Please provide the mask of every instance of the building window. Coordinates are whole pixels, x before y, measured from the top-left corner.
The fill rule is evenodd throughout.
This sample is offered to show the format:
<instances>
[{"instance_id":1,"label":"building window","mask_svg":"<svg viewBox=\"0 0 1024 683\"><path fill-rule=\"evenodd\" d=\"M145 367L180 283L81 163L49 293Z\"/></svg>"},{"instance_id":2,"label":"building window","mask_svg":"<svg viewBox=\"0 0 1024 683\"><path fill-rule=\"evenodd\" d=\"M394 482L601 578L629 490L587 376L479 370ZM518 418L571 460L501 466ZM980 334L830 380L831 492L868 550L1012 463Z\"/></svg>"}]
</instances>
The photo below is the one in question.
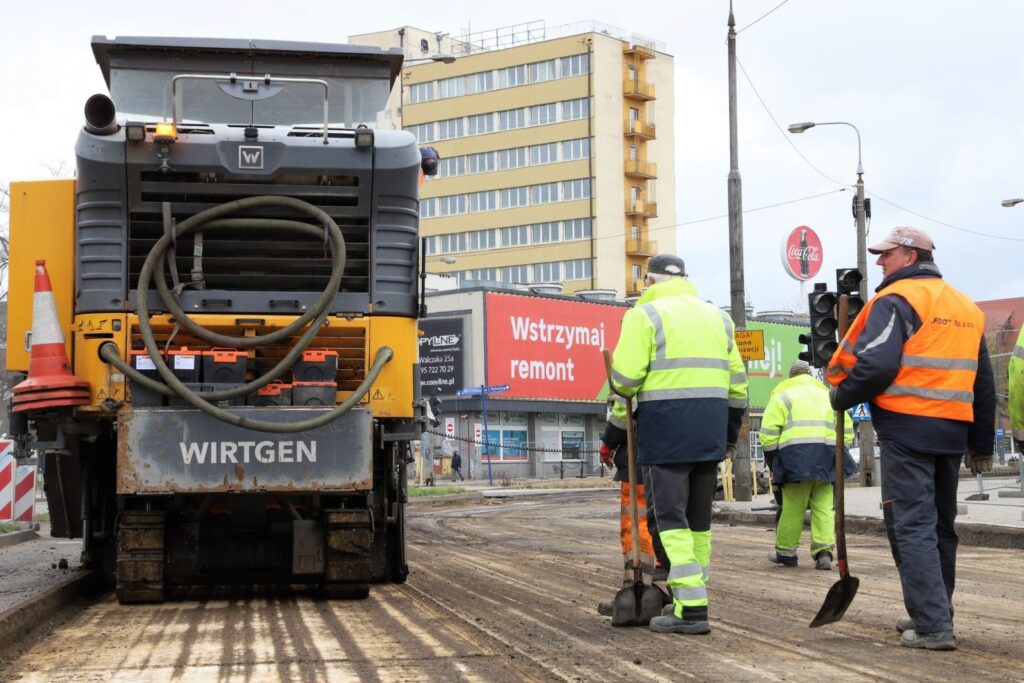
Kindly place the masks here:
<instances>
[{"instance_id":1,"label":"building window","mask_svg":"<svg viewBox=\"0 0 1024 683\"><path fill-rule=\"evenodd\" d=\"M564 121L580 119L589 117L589 98L579 98L581 99L570 100L561 102L562 114L561 120Z\"/></svg>"},{"instance_id":2,"label":"building window","mask_svg":"<svg viewBox=\"0 0 1024 683\"><path fill-rule=\"evenodd\" d=\"M547 263L533 264L533 282L553 282L561 280L561 264L558 262L551 262Z\"/></svg>"},{"instance_id":3,"label":"building window","mask_svg":"<svg viewBox=\"0 0 1024 683\"><path fill-rule=\"evenodd\" d=\"M408 126L404 128L416 137L418 143L424 143L433 141L436 139L435 134L435 124L432 122L421 124Z\"/></svg>"},{"instance_id":4,"label":"building window","mask_svg":"<svg viewBox=\"0 0 1024 683\"><path fill-rule=\"evenodd\" d=\"M477 269L466 271L466 278L471 280L492 281L498 281L499 277L499 272L497 268L480 268L482 269Z\"/></svg>"},{"instance_id":5,"label":"building window","mask_svg":"<svg viewBox=\"0 0 1024 683\"><path fill-rule=\"evenodd\" d=\"M546 104L536 105L530 107L530 125L533 126L557 122L557 105L553 103Z\"/></svg>"},{"instance_id":6,"label":"building window","mask_svg":"<svg viewBox=\"0 0 1024 683\"><path fill-rule=\"evenodd\" d=\"M525 283L530 281L529 272L531 268L527 265L518 265L505 267L501 269L501 278L502 282L513 283Z\"/></svg>"},{"instance_id":7,"label":"building window","mask_svg":"<svg viewBox=\"0 0 1024 683\"><path fill-rule=\"evenodd\" d=\"M469 194L470 200L470 212L476 212L489 211L497 208L497 192L493 190L473 193Z\"/></svg>"},{"instance_id":8,"label":"building window","mask_svg":"<svg viewBox=\"0 0 1024 683\"><path fill-rule=\"evenodd\" d=\"M485 230L474 231L469 233L469 248L472 250L483 250L497 248L497 229L487 229Z\"/></svg>"},{"instance_id":9,"label":"building window","mask_svg":"<svg viewBox=\"0 0 1024 683\"><path fill-rule=\"evenodd\" d=\"M466 213L466 198L464 194L439 197L438 200L440 208L439 214L442 216L454 215Z\"/></svg>"},{"instance_id":10,"label":"building window","mask_svg":"<svg viewBox=\"0 0 1024 683\"><path fill-rule=\"evenodd\" d=\"M524 246L528 244L528 226L514 226L512 227L506 227L501 229L501 233L502 247L519 246Z\"/></svg>"},{"instance_id":11,"label":"building window","mask_svg":"<svg viewBox=\"0 0 1024 683\"><path fill-rule=\"evenodd\" d=\"M541 244L559 241L559 222L546 222L532 225L532 244Z\"/></svg>"},{"instance_id":12,"label":"building window","mask_svg":"<svg viewBox=\"0 0 1024 683\"><path fill-rule=\"evenodd\" d=\"M492 70L483 72L472 74L466 76L466 94L472 94L490 91L494 89L494 80Z\"/></svg>"},{"instance_id":13,"label":"building window","mask_svg":"<svg viewBox=\"0 0 1024 683\"><path fill-rule=\"evenodd\" d=\"M437 254L437 239L434 235L430 237L425 237L423 241L424 242L425 254L428 256Z\"/></svg>"},{"instance_id":14,"label":"building window","mask_svg":"<svg viewBox=\"0 0 1024 683\"><path fill-rule=\"evenodd\" d=\"M635 281L641 279L641 265L635 264L631 266L632 278Z\"/></svg>"},{"instance_id":15,"label":"building window","mask_svg":"<svg viewBox=\"0 0 1024 683\"><path fill-rule=\"evenodd\" d=\"M526 84L526 69L525 65L519 65L501 69L498 71L499 87L504 88Z\"/></svg>"},{"instance_id":16,"label":"building window","mask_svg":"<svg viewBox=\"0 0 1024 683\"><path fill-rule=\"evenodd\" d=\"M494 116L492 112L483 114L470 116L468 119L468 131L469 135L476 135L494 132Z\"/></svg>"},{"instance_id":17,"label":"building window","mask_svg":"<svg viewBox=\"0 0 1024 683\"><path fill-rule=\"evenodd\" d=\"M465 82L463 76L438 80L439 90L439 97L444 98L457 97L465 94Z\"/></svg>"},{"instance_id":18,"label":"building window","mask_svg":"<svg viewBox=\"0 0 1024 683\"><path fill-rule=\"evenodd\" d=\"M517 187L515 188L508 188L500 190L501 196L501 208L514 208L528 205L528 189L525 187Z\"/></svg>"},{"instance_id":19,"label":"building window","mask_svg":"<svg viewBox=\"0 0 1024 683\"><path fill-rule=\"evenodd\" d=\"M561 58L561 78L569 77L581 75L589 73L589 54L583 53L581 54Z\"/></svg>"},{"instance_id":20,"label":"building window","mask_svg":"<svg viewBox=\"0 0 1024 683\"><path fill-rule=\"evenodd\" d=\"M563 227L565 240L579 240L591 238L591 219L588 217L569 220L565 221Z\"/></svg>"},{"instance_id":21,"label":"building window","mask_svg":"<svg viewBox=\"0 0 1024 683\"><path fill-rule=\"evenodd\" d=\"M409 86L409 102L413 104L432 100L435 98L434 81L416 84Z\"/></svg>"},{"instance_id":22,"label":"building window","mask_svg":"<svg viewBox=\"0 0 1024 683\"><path fill-rule=\"evenodd\" d=\"M420 218L423 219L434 218L437 214L437 202L435 198L426 198L420 200L419 211Z\"/></svg>"},{"instance_id":23,"label":"building window","mask_svg":"<svg viewBox=\"0 0 1024 683\"><path fill-rule=\"evenodd\" d=\"M494 151L468 155L468 161L469 173L481 173L495 170L495 153Z\"/></svg>"},{"instance_id":24,"label":"building window","mask_svg":"<svg viewBox=\"0 0 1024 683\"><path fill-rule=\"evenodd\" d=\"M558 188L558 182L534 185L530 187L530 201L531 205L537 205L559 201Z\"/></svg>"},{"instance_id":25,"label":"building window","mask_svg":"<svg viewBox=\"0 0 1024 683\"><path fill-rule=\"evenodd\" d=\"M527 148L523 147L501 150L497 152L498 160L498 168L504 170L522 167L527 165Z\"/></svg>"},{"instance_id":26,"label":"building window","mask_svg":"<svg viewBox=\"0 0 1024 683\"><path fill-rule=\"evenodd\" d=\"M498 128L503 131L526 127L526 108L506 110L498 112Z\"/></svg>"},{"instance_id":27,"label":"building window","mask_svg":"<svg viewBox=\"0 0 1024 683\"><path fill-rule=\"evenodd\" d=\"M589 278L591 275L591 263L590 259L578 259L564 262L564 280L580 280Z\"/></svg>"},{"instance_id":28,"label":"building window","mask_svg":"<svg viewBox=\"0 0 1024 683\"><path fill-rule=\"evenodd\" d=\"M590 197L590 179L580 179L576 180L562 181L562 197L563 201L568 201L572 200L585 199Z\"/></svg>"},{"instance_id":29,"label":"building window","mask_svg":"<svg viewBox=\"0 0 1024 683\"><path fill-rule=\"evenodd\" d=\"M533 63L529 64L529 83L535 83L542 82L555 79L557 77L556 70L557 61L554 59L545 61Z\"/></svg>"},{"instance_id":30,"label":"building window","mask_svg":"<svg viewBox=\"0 0 1024 683\"><path fill-rule=\"evenodd\" d=\"M567 161L588 158L590 154L590 140L587 138L582 138L578 139L570 140L562 142L562 150L561 161Z\"/></svg>"},{"instance_id":31,"label":"building window","mask_svg":"<svg viewBox=\"0 0 1024 683\"><path fill-rule=\"evenodd\" d=\"M445 140L464 136L464 119L460 117L438 122L440 140Z\"/></svg>"},{"instance_id":32,"label":"building window","mask_svg":"<svg viewBox=\"0 0 1024 683\"><path fill-rule=\"evenodd\" d=\"M466 251L466 234L464 233L456 233L437 236L440 242L440 253L453 253Z\"/></svg>"},{"instance_id":33,"label":"building window","mask_svg":"<svg viewBox=\"0 0 1024 683\"><path fill-rule=\"evenodd\" d=\"M546 144L530 146L530 165L540 165L549 163L553 163L557 161L558 147L558 143L548 143Z\"/></svg>"},{"instance_id":34,"label":"building window","mask_svg":"<svg viewBox=\"0 0 1024 683\"><path fill-rule=\"evenodd\" d=\"M442 178L463 175L466 173L466 160L464 156L457 156L448 158L442 159L439 165L438 177Z\"/></svg>"}]
</instances>

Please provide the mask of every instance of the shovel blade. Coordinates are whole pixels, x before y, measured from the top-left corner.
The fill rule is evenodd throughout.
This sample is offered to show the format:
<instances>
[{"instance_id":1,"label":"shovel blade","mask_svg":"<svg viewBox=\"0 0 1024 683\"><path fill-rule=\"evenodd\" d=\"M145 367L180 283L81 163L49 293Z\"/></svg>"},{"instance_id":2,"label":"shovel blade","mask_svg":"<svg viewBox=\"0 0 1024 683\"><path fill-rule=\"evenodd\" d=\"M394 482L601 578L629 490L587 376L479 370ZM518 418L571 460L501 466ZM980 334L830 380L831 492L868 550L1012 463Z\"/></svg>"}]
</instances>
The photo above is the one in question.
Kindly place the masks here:
<instances>
[{"instance_id":1,"label":"shovel blade","mask_svg":"<svg viewBox=\"0 0 1024 683\"><path fill-rule=\"evenodd\" d=\"M841 620L856 594L859 586L859 579L849 574L844 574L830 589L821 608L810 624L811 629Z\"/></svg>"},{"instance_id":2,"label":"shovel blade","mask_svg":"<svg viewBox=\"0 0 1024 683\"><path fill-rule=\"evenodd\" d=\"M639 617L640 609L640 603L637 598L642 589L637 591L637 584L624 587L617 592L613 601L613 605L612 626L628 626L635 625Z\"/></svg>"},{"instance_id":3,"label":"shovel blade","mask_svg":"<svg viewBox=\"0 0 1024 683\"><path fill-rule=\"evenodd\" d=\"M662 603L660 590L654 586L645 585L641 580L631 585L623 588L616 594L613 604L612 626L645 626L649 624L650 620L661 613Z\"/></svg>"}]
</instances>

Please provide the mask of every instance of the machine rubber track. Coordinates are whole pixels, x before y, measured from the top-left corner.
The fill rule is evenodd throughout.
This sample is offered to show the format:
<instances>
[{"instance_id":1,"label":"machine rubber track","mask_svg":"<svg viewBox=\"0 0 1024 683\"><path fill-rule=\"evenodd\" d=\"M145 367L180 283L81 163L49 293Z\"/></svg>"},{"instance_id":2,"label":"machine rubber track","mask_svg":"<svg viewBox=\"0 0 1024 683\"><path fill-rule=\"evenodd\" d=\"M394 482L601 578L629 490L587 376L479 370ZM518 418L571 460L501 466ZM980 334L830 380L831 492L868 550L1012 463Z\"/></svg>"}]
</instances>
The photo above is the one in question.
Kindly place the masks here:
<instances>
[{"instance_id":1,"label":"machine rubber track","mask_svg":"<svg viewBox=\"0 0 1024 683\"><path fill-rule=\"evenodd\" d=\"M164 543L165 539L165 513L161 511L124 511L119 515L117 528L116 569L117 580L116 593L120 603L164 602L165 597L164 569L165 565Z\"/></svg>"},{"instance_id":2,"label":"machine rubber track","mask_svg":"<svg viewBox=\"0 0 1024 683\"><path fill-rule=\"evenodd\" d=\"M326 542L326 562L323 592L325 597L340 599L365 599L368 595L371 576L371 548L373 539L371 515L366 509L337 509L323 511Z\"/></svg>"}]
</instances>

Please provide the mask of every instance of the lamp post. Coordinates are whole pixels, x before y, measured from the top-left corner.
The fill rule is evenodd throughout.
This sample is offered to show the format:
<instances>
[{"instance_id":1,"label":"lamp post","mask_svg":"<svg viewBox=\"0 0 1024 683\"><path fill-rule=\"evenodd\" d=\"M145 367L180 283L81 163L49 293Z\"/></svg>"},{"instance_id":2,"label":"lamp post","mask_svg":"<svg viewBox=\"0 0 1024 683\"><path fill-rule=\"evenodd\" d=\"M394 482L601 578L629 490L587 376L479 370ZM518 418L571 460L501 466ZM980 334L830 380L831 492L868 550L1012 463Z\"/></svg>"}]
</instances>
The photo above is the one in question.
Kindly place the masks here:
<instances>
[{"instance_id":1,"label":"lamp post","mask_svg":"<svg viewBox=\"0 0 1024 683\"><path fill-rule=\"evenodd\" d=\"M1002 206L1006 208L1010 208L1015 206L1020 203L1024 202L1024 198L1015 198L1011 199L1005 199L1001 201Z\"/></svg>"},{"instance_id":2,"label":"lamp post","mask_svg":"<svg viewBox=\"0 0 1024 683\"><path fill-rule=\"evenodd\" d=\"M787 128L791 134L800 134L816 126L841 125L848 126L854 130L857 136L858 156L855 207L857 234L857 268L862 276L859 286L859 293L862 300L866 302L868 298L868 280L866 251L866 220L861 143L861 136L856 126L848 122L840 121L831 122L805 122L792 124ZM875 485L877 479L873 476L874 462L874 434L871 420L859 422L861 484L867 486Z\"/></svg>"}]
</instances>

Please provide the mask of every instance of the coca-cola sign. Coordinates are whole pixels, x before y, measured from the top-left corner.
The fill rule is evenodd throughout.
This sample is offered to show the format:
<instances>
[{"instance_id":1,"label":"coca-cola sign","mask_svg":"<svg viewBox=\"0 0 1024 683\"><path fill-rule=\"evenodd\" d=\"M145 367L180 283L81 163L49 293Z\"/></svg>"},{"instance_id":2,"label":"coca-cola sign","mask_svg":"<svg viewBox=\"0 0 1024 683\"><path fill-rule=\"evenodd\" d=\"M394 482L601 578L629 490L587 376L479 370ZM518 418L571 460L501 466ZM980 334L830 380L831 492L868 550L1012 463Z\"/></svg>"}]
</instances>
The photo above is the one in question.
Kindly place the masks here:
<instances>
[{"instance_id":1,"label":"coca-cola sign","mask_svg":"<svg viewBox=\"0 0 1024 683\"><path fill-rule=\"evenodd\" d=\"M808 280L816 276L820 270L822 263L822 249L821 242L817 234L809 226L798 226L789 233L782 243L782 262L787 273L795 279L802 281Z\"/></svg>"}]
</instances>

